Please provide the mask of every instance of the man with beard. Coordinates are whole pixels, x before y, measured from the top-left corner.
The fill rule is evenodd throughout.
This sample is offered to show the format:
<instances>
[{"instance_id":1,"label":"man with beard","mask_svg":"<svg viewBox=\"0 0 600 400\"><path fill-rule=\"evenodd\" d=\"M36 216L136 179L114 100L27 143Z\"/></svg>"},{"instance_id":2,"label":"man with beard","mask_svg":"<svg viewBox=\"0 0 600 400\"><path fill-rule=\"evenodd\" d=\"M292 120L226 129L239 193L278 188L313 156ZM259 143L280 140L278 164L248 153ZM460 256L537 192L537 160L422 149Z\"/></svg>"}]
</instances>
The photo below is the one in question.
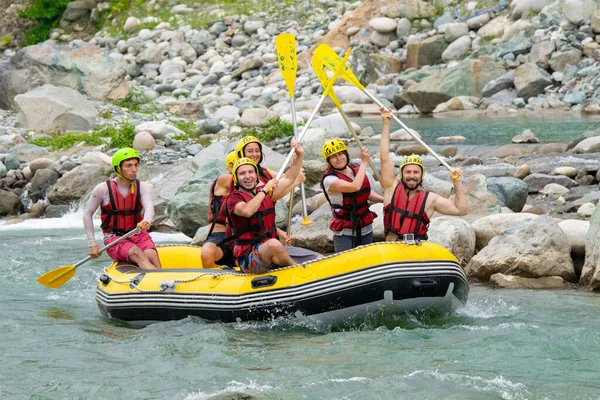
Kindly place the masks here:
<instances>
[{"instance_id":1,"label":"man with beard","mask_svg":"<svg viewBox=\"0 0 600 400\"><path fill-rule=\"evenodd\" d=\"M346 144L338 138L326 141L322 148L322 155L328 167L322 178L321 185L326 198L330 205L333 217L330 222L329 227L333 232L334 251L339 252L351 249L358 246L373 243L373 230L372 223L377 214L369 210L368 201L383 202L382 196L371 190L371 186L366 171L369 159L369 150L365 147L361 147L361 160L360 165L350 162Z\"/></svg>"},{"instance_id":2,"label":"man with beard","mask_svg":"<svg viewBox=\"0 0 600 400\"><path fill-rule=\"evenodd\" d=\"M274 268L296 264L287 251L285 247L277 238L274 201L284 196L287 189L296 179L300 172L304 151L300 143L293 141L292 146L295 150L296 156L290 168L279 180L270 178L263 186L259 180L260 170L256 163L251 158L241 157L235 164L232 171L234 183L234 190L227 199L227 206L230 223L235 237L234 242L234 255L237 259L240 267L244 272L255 274L263 273Z\"/></svg>"},{"instance_id":3,"label":"man with beard","mask_svg":"<svg viewBox=\"0 0 600 400\"><path fill-rule=\"evenodd\" d=\"M461 181L462 171L457 168L452 169L451 174L456 195L453 201L437 194L420 189L424 173L424 165L420 157L415 154L405 157L400 166L400 175L396 177L393 163L390 157L390 136L389 127L392 116L390 109L380 108L383 121L383 128L380 144L381 182L384 192L384 230L386 241L404 240L405 235L414 235L414 239L427 240L428 225L434 212L447 215L458 216L467 215L467 202Z\"/></svg>"}]
</instances>

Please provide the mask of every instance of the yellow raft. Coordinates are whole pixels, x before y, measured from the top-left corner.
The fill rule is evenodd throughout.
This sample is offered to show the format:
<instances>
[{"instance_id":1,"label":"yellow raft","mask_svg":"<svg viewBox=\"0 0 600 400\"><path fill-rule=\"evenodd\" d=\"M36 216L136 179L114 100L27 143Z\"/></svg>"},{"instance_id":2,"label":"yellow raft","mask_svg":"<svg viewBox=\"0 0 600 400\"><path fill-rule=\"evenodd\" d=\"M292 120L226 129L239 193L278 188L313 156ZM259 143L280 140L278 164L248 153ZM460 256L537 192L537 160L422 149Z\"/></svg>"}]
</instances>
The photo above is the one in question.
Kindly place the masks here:
<instances>
[{"instance_id":1,"label":"yellow raft","mask_svg":"<svg viewBox=\"0 0 600 400\"><path fill-rule=\"evenodd\" d=\"M469 286L464 272L454 256L442 246L432 243L381 242L363 246L300 265L273 270L261 275L250 275L234 270L201 268L200 248L189 245L167 245L158 248L163 270L144 271L129 263L116 263L106 268L97 287L96 298L99 307L104 316L139 323L174 320L195 316L208 320L227 322L270 319L283 316L293 316L311 319L329 325L340 323L349 318L362 317L377 313L397 313L435 308L453 310L467 301Z\"/></svg>"}]
</instances>

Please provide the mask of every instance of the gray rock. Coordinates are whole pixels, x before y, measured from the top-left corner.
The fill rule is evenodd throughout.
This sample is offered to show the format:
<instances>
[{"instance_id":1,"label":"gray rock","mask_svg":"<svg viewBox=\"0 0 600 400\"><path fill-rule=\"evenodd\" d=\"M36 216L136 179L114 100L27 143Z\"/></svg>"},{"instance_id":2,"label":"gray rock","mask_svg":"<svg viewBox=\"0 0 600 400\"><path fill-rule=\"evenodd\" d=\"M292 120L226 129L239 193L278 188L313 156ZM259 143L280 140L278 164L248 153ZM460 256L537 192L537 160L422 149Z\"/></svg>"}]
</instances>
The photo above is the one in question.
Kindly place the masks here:
<instances>
[{"instance_id":1,"label":"gray rock","mask_svg":"<svg viewBox=\"0 0 600 400\"><path fill-rule=\"evenodd\" d=\"M48 193L47 197L51 204L69 204L80 200L99 183L106 180L112 174L112 168L109 166L94 164L86 164L78 167L68 172L62 177L57 182Z\"/></svg>"},{"instance_id":2,"label":"gray rock","mask_svg":"<svg viewBox=\"0 0 600 400\"><path fill-rule=\"evenodd\" d=\"M524 178L523 181L527 184L529 189L529 193L537 193L541 191L545 186L551 183L555 183L565 187L569 188L573 187L576 183L568 177L564 176L557 175L555 176L537 173L533 173Z\"/></svg>"},{"instance_id":3,"label":"gray rock","mask_svg":"<svg viewBox=\"0 0 600 400\"><path fill-rule=\"evenodd\" d=\"M546 71L531 63L525 63L516 69L515 72L514 83L517 90L517 95L525 99L536 96L544 92L544 88L552 84L552 78Z\"/></svg>"},{"instance_id":4,"label":"gray rock","mask_svg":"<svg viewBox=\"0 0 600 400\"><path fill-rule=\"evenodd\" d=\"M20 127L33 130L86 131L90 131L95 123L97 112L94 105L77 91L66 87L58 87L51 85L45 85L23 94L17 95L14 100L19 109L18 119Z\"/></svg>"},{"instance_id":5,"label":"gray rock","mask_svg":"<svg viewBox=\"0 0 600 400\"><path fill-rule=\"evenodd\" d=\"M19 197L15 194L11 192L4 190L0 189L0 216L17 215L21 211L23 207Z\"/></svg>"},{"instance_id":6,"label":"gray rock","mask_svg":"<svg viewBox=\"0 0 600 400\"><path fill-rule=\"evenodd\" d=\"M59 177L59 173L53 169L42 169L37 171L33 178L31 182L31 186L29 190L29 198L34 202L40 200L44 200L46 193L50 187L56 183Z\"/></svg>"},{"instance_id":7,"label":"gray rock","mask_svg":"<svg viewBox=\"0 0 600 400\"><path fill-rule=\"evenodd\" d=\"M536 278L552 276L558 276L570 282L576 281L573 263L570 254L570 246L566 236L553 218L546 216L541 216L530 220L526 220L518 225L513 225L504 230L490 241L486 247L473 257L465 269L468 277L488 281L493 274L500 273L528 278Z\"/></svg>"}]
</instances>

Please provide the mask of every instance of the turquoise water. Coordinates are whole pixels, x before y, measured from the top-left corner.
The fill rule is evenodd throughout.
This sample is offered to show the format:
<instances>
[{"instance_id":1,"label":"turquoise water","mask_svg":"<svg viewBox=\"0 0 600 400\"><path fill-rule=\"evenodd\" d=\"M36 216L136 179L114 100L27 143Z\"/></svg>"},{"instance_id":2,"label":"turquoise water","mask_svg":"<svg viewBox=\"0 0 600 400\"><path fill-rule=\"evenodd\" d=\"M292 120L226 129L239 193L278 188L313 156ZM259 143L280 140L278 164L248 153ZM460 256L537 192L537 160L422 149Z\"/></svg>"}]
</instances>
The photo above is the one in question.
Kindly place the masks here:
<instances>
[{"instance_id":1,"label":"turquoise water","mask_svg":"<svg viewBox=\"0 0 600 400\"><path fill-rule=\"evenodd\" d=\"M357 321L336 329L325 329L292 319L236 324L209 323L195 318L154 324L141 329L101 317L94 300L95 285L107 258L82 265L72 279L56 291L35 283L38 276L59 266L73 264L86 256L87 245L78 214L58 219L27 221L20 225L0 226L0 275L3 285L0 295L0 346L3 361L0 365L0 399L227 399L231 398L280 399L600 399L600 296L575 289L557 291L493 290L480 286L472 287L467 306L450 315L405 315L394 319ZM161 234L153 236L160 242L181 242L185 236Z\"/></svg>"},{"instance_id":2,"label":"turquoise water","mask_svg":"<svg viewBox=\"0 0 600 400\"><path fill-rule=\"evenodd\" d=\"M600 129L600 116L574 116L557 113L556 115L542 115L533 113L499 116L487 116L483 115L473 116L440 115L432 116L399 116L402 122L408 127L417 131L422 137L423 141L429 145L435 144L435 139L439 137L460 135L466 138L465 145L496 145L509 144L514 136L521 134L525 129L529 129L539 138L541 143L561 142L565 143L582 136L588 129ZM371 126L376 133L380 133L382 125L380 117L376 116L372 118L357 118L351 119L362 127ZM391 126L392 131L402 128L396 122L392 121Z\"/></svg>"}]
</instances>

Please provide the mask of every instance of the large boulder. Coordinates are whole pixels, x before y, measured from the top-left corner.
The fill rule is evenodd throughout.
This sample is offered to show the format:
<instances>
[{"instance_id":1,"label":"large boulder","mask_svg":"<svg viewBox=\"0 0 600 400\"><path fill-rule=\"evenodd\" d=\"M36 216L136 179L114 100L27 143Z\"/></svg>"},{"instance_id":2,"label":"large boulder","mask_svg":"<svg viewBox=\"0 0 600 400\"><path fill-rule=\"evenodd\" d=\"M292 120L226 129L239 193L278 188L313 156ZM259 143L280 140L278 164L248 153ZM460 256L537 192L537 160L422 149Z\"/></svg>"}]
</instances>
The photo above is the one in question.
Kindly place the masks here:
<instances>
[{"instance_id":1,"label":"large boulder","mask_svg":"<svg viewBox=\"0 0 600 400\"><path fill-rule=\"evenodd\" d=\"M465 60L461 62L453 68L435 73L419 82L410 86L406 91L406 97L421 111L425 113L429 113L433 111L438 104L445 102L453 97L466 96L481 97L483 89L487 83L501 76L506 72L503 66L493 61L487 59L485 60Z\"/></svg>"},{"instance_id":2,"label":"large boulder","mask_svg":"<svg viewBox=\"0 0 600 400\"><path fill-rule=\"evenodd\" d=\"M575 281L575 274L573 262L570 255L570 247L567 237L553 218L546 216L540 216L533 219L524 221L520 224L511 226L503 231L489 242L489 244L473 257L465 269L468 277L477 279L481 281L489 281L490 277L497 273L520 276L527 278L537 278L551 276L558 276L569 282Z\"/></svg>"},{"instance_id":3,"label":"large boulder","mask_svg":"<svg viewBox=\"0 0 600 400\"><path fill-rule=\"evenodd\" d=\"M4 190L0 189L0 216L16 215L22 210L23 206L19 197L15 194L11 192Z\"/></svg>"},{"instance_id":4,"label":"large boulder","mask_svg":"<svg viewBox=\"0 0 600 400\"><path fill-rule=\"evenodd\" d=\"M528 192L528 185L520 179L509 177L500 177L496 178L488 178L488 189L500 202L513 211L517 213L522 210L527 200Z\"/></svg>"},{"instance_id":5,"label":"large boulder","mask_svg":"<svg viewBox=\"0 0 600 400\"><path fill-rule=\"evenodd\" d=\"M476 235L476 249L480 250L486 246L493 238L497 236L505 229L511 226L520 224L524 221L532 219L537 217L537 215L528 213L500 213L486 216L478 219L471 224L472 227Z\"/></svg>"},{"instance_id":6,"label":"large boulder","mask_svg":"<svg viewBox=\"0 0 600 400\"><path fill-rule=\"evenodd\" d=\"M31 182L31 186L29 190L29 196L32 202L36 202L44 199L49 188L57 182L59 178L59 175L57 171L53 169L42 169L37 171L33 178Z\"/></svg>"},{"instance_id":7,"label":"large boulder","mask_svg":"<svg viewBox=\"0 0 600 400\"><path fill-rule=\"evenodd\" d=\"M442 55L448 46L448 44L443 35L436 35L416 43L411 43L406 46L407 53L406 64L406 68L420 68L426 65L434 65L442 61Z\"/></svg>"},{"instance_id":8,"label":"large boulder","mask_svg":"<svg viewBox=\"0 0 600 400\"><path fill-rule=\"evenodd\" d=\"M129 88L125 80L126 72L126 65L111 58L98 47L87 44L76 46L57 45L49 41L39 45L28 46L18 51L16 55L0 64L0 108L9 109L13 104L13 98L17 95L46 84L69 87L87 95L94 100L109 101L125 98L128 94Z\"/></svg>"},{"instance_id":9,"label":"large boulder","mask_svg":"<svg viewBox=\"0 0 600 400\"><path fill-rule=\"evenodd\" d=\"M112 170L110 166L94 164L84 164L68 172L59 179L50 190L47 195L48 199L52 205L58 205L62 204L66 205L80 200L98 184L110 177Z\"/></svg>"},{"instance_id":10,"label":"large boulder","mask_svg":"<svg viewBox=\"0 0 600 400\"><path fill-rule=\"evenodd\" d=\"M597 206L590 220L590 226L586 236L585 245L585 259L580 279L580 284L591 290L600 291L600 207Z\"/></svg>"},{"instance_id":11,"label":"large boulder","mask_svg":"<svg viewBox=\"0 0 600 400\"><path fill-rule=\"evenodd\" d=\"M469 223L459 218L446 216L444 217L435 218L430 222L428 233L430 243L431 242L439 244L449 250L458 260L464 266L466 266L475 253L475 246L476 238L475 231Z\"/></svg>"},{"instance_id":12,"label":"large boulder","mask_svg":"<svg viewBox=\"0 0 600 400\"><path fill-rule=\"evenodd\" d=\"M291 230L291 234L293 238L292 245L306 248L323 253L334 253L334 248L331 229L329 231L329 224L331 217L331 210L328 203L326 203L309 215L309 219L312 223L309 228L304 226L299 221L292 225Z\"/></svg>"},{"instance_id":13,"label":"large boulder","mask_svg":"<svg viewBox=\"0 0 600 400\"><path fill-rule=\"evenodd\" d=\"M32 90L24 94L17 95L14 100L19 110L18 121L19 127L32 130L89 131L94 127L97 114L94 104L77 91L67 87L58 87L47 84Z\"/></svg>"},{"instance_id":14,"label":"large boulder","mask_svg":"<svg viewBox=\"0 0 600 400\"><path fill-rule=\"evenodd\" d=\"M516 68L514 76L514 83L517 90L517 94L521 97L526 100L531 97L535 97L539 94L544 93L544 89L548 86L552 84L552 76L543 69L532 63L526 63Z\"/></svg>"}]
</instances>

